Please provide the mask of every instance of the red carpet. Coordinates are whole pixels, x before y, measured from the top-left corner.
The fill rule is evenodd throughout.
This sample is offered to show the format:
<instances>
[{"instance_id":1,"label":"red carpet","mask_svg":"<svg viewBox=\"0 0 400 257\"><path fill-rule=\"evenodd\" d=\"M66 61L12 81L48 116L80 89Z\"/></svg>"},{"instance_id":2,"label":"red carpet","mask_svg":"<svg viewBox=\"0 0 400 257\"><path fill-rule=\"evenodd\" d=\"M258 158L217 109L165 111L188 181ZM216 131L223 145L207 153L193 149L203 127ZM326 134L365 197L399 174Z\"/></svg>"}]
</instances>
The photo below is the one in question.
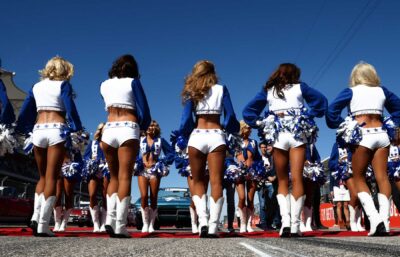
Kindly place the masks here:
<instances>
[{"instance_id":1,"label":"red carpet","mask_svg":"<svg viewBox=\"0 0 400 257\"><path fill-rule=\"evenodd\" d=\"M198 238L198 235L195 235L189 232L168 232L160 231L152 234L136 232L137 231L130 233L133 238ZM105 233L92 233L92 228L87 228L69 227L66 232L57 232L56 235L58 237L95 237L93 238L103 237L105 238L110 237ZM304 233L304 237L339 237L362 236L367 236L367 232L336 231L316 231ZM275 238L279 237L278 232L274 232L270 231L267 232L261 231L257 232L247 233L242 234L236 233L233 234L224 232L219 233L220 238L244 237L245 238ZM30 228L14 227L10 227L6 228L0 228L0 236L33 236ZM393 231L389 234L392 236L400 236L400 231Z\"/></svg>"}]
</instances>

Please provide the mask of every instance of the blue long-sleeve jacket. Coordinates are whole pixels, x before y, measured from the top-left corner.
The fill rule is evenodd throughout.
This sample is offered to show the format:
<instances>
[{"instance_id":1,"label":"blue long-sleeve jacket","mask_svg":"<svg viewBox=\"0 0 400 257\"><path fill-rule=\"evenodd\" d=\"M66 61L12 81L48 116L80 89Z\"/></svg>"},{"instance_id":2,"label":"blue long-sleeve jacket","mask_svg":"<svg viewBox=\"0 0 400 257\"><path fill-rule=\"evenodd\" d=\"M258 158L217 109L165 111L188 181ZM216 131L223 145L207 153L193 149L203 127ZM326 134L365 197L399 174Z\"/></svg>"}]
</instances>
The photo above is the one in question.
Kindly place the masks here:
<instances>
[{"instance_id":1,"label":"blue long-sleeve jacket","mask_svg":"<svg viewBox=\"0 0 400 257\"><path fill-rule=\"evenodd\" d=\"M15 121L15 117L14 110L9 100L7 95L6 88L2 80L0 78L0 123L3 124L10 124L14 122Z\"/></svg>"},{"instance_id":2,"label":"blue long-sleeve jacket","mask_svg":"<svg viewBox=\"0 0 400 257\"><path fill-rule=\"evenodd\" d=\"M308 144L306 148L306 160L312 163L320 162L321 160L320 154L319 153L315 145L313 143L312 145Z\"/></svg>"},{"instance_id":3,"label":"blue long-sleeve jacket","mask_svg":"<svg viewBox=\"0 0 400 257\"><path fill-rule=\"evenodd\" d=\"M135 107L139 125L141 129L145 131L149 126L151 122L152 118L151 117L150 110L147 99L140 81L139 79L134 79L132 82L132 91L135 98Z\"/></svg>"},{"instance_id":4,"label":"blue long-sleeve jacket","mask_svg":"<svg viewBox=\"0 0 400 257\"><path fill-rule=\"evenodd\" d=\"M161 144L160 143L161 149L159 149L163 152L166 163L166 164L171 165L174 161L175 157L175 153L171 146L164 138L160 138ZM141 139L141 144L145 144L146 146L144 152L142 146L140 153L142 156L146 154L152 154L156 152L155 143L157 140L157 138L155 138L153 143L150 147L149 144L147 142L146 136ZM160 153L156 154L159 155L159 154Z\"/></svg>"},{"instance_id":5,"label":"blue long-sleeve jacket","mask_svg":"<svg viewBox=\"0 0 400 257\"><path fill-rule=\"evenodd\" d=\"M305 83L301 81L300 88L302 96L308 106L308 114L312 117L322 117L325 113L327 106L327 101L326 97L316 90ZM268 92L263 88L245 107L242 114L245 122L253 128L257 128L256 122L261 119L260 115L266 107L268 103Z\"/></svg>"}]
</instances>

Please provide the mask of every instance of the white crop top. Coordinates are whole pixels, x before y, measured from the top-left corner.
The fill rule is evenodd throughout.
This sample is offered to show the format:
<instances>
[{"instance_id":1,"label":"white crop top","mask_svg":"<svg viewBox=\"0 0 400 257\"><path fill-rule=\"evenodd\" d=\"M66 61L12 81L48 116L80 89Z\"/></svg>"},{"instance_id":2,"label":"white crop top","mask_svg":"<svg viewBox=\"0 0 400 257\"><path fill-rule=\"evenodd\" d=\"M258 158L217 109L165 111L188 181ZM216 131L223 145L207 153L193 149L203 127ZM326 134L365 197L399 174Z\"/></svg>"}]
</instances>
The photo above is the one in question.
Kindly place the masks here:
<instances>
[{"instance_id":1,"label":"white crop top","mask_svg":"<svg viewBox=\"0 0 400 257\"><path fill-rule=\"evenodd\" d=\"M61 98L61 87L64 81L57 81L45 79L33 85L32 91L36 102L37 111L44 110L56 111L60 111L64 112L65 108L63 102Z\"/></svg>"},{"instance_id":2,"label":"white crop top","mask_svg":"<svg viewBox=\"0 0 400 257\"><path fill-rule=\"evenodd\" d=\"M394 161L399 159L400 157L399 148L396 146L390 145L390 150L389 154L388 161Z\"/></svg>"},{"instance_id":3,"label":"white crop top","mask_svg":"<svg viewBox=\"0 0 400 257\"><path fill-rule=\"evenodd\" d=\"M221 114L223 106L222 107L223 93L223 86L218 84L212 86L209 91L205 96L203 100L199 101L196 107L196 114Z\"/></svg>"},{"instance_id":4,"label":"white crop top","mask_svg":"<svg viewBox=\"0 0 400 257\"><path fill-rule=\"evenodd\" d=\"M105 81L101 84L100 91L105 103L105 109L107 110L108 107L116 107L128 109L135 109L135 98L132 89L132 84L133 78L113 78Z\"/></svg>"},{"instance_id":5,"label":"white crop top","mask_svg":"<svg viewBox=\"0 0 400 257\"><path fill-rule=\"evenodd\" d=\"M352 93L352 98L350 104L351 115L372 114L378 114L382 115L385 102L386 98L384 92L382 88L378 86L374 87L363 85L359 85L351 87Z\"/></svg>"},{"instance_id":6,"label":"white crop top","mask_svg":"<svg viewBox=\"0 0 400 257\"><path fill-rule=\"evenodd\" d=\"M301 89L300 84L294 84L292 85L287 85L282 91L285 97L283 99L279 98L276 91L273 87L268 90L267 95L267 99L270 111L277 113L284 113L287 111L292 110L296 111L296 110L300 111L304 106L304 101Z\"/></svg>"},{"instance_id":7,"label":"white crop top","mask_svg":"<svg viewBox=\"0 0 400 257\"><path fill-rule=\"evenodd\" d=\"M347 161L348 152L347 151L345 148L338 148L339 158L339 160L337 161L341 162L343 158L347 158L343 160L346 161Z\"/></svg>"}]
</instances>

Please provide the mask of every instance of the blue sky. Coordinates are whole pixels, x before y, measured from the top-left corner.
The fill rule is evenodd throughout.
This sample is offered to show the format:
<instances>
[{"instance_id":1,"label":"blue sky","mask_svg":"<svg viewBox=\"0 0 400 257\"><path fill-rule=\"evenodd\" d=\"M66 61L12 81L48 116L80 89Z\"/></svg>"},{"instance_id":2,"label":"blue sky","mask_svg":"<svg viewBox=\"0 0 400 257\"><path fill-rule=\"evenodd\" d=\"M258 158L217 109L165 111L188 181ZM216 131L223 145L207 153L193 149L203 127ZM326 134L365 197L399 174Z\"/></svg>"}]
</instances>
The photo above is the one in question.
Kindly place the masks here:
<instances>
[{"instance_id":1,"label":"blue sky","mask_svg":"<svg viewBox=\"0 0 400 257\"><path fill-rule=\"evenodd\" d=\"M241 118L242 108L259 90L272 71L282 62L295 62L302 70L302 80L321 91L331 101L348 83L348 77L353 66L361 60L372 63L380 74L383 84L398 95L400 90L398 72L400 56L400 18L398 14L400 1L392 0L383 1L373 0L303 1L299 0L285 1L165 1L57 1L4 1L1 6L0 19L1 27L0 52L3 68L17 72L15 83L26 92L38 79L38 72L52 56L59 55L71 61L75 66L75 75L71 82L78 96L76 102L82 121L88 130L93 131L98 123L107 118L99 91L99 84L107 78L107 72L115 58L126 53L133 53L139 64L142 80L151 109L152 116L160 123L164 137L168 139L171 130L178 128L182 109L180 97L184 77L190 72L195 62L201 59L208 59L215 63L220 82L228 86L237 116ZM329 155L335 132L326 127L324 120L319 120L320 134L317 145L323 157ZM170 175L162 181L162 186L186 186L186 179L179 177L173 169ZM133 197L139 196L134 179Z\"/></svg>"}]
</instances>

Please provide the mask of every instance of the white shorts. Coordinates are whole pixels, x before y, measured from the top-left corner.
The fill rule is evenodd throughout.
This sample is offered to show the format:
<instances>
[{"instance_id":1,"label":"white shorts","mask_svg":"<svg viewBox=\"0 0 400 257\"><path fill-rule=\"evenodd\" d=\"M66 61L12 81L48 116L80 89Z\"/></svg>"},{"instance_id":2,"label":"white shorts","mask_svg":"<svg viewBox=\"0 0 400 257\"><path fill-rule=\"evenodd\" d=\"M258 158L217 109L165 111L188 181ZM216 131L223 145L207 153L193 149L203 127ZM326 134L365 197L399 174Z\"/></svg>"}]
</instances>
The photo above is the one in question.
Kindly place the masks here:
<instances>
[{"instance_id":1,"label":"white shorts","mask_svg":"<svg viewBox=\"0 0 400 257\"><path fill-rule=\"evenodd\" d=\"M42 148L47 148L50 146L52 146L62 142L66 141L66 138L62 136L62 135L67 127L64 123L42 123L40 124L35 124L33 130L32 137L32 141L33 145Z\"/></svg>"},{"instance_id":2,"label":"white shorts","mask_svg":"<svg viewBox=\"0 0 400 257\"><path fill-rule=\"evenodd\" d=\"M202 152L202 153L207 154L211 152L217 148L217 147L222 145L226 145L225 137L225 133L220 129L194 129L190 136L188 143L188 146L194 147L195 148Z\"/></svg>"},{"instance_id":3,"label":"white shorts","mask_svg":"<svg viewBox=\"0 0 400 257\"><path fill-rule=\"evenodd\" d=\"M361 128L362 134L362 139L359 143L360 146L363 146L369 149L374 150L380 148L384 148L390 145L390 140L388 135L386 131L380 127L376 127L378 128Z\"/></svg>"},{"instance_id":4,"label":"white shorts","mask_svg":"<svg viewBox=\"0 0 400 257\"><path fill-rule=\"evenodd\" d=\"M350 194L348 189L346 189L342 184L340 187L334 186L333 189L334 198L333 199L334 202L343 201L350 201Z\"/></svg>"},{"instance_id":5,"label":"white shorts","mask_svg":"<svg viewBox=\"0 0 400 257\"><path fill-rule=\"evenodd\" d=\"M139 140L140 136L140 128L138 124L134 122L130 121L120 121L116 122L107 122L104 127L101 139L103 142L115 148L119 148L122 144L128 140L135 139Z\"/></svg>"},{"instance_id":6,"label":"white shorts","mask_svg":"<svg viewBox=\"0 0 400 257\"><path fill-rule=\"evenodd\" d=\"M299 147L300 146L306 143L303 142L295 139L293 134L289 132L279 132L278 137L275 142L273 146L275 148L276 148L287 151L291 148Z\"/></svg>"}]
</instances>

